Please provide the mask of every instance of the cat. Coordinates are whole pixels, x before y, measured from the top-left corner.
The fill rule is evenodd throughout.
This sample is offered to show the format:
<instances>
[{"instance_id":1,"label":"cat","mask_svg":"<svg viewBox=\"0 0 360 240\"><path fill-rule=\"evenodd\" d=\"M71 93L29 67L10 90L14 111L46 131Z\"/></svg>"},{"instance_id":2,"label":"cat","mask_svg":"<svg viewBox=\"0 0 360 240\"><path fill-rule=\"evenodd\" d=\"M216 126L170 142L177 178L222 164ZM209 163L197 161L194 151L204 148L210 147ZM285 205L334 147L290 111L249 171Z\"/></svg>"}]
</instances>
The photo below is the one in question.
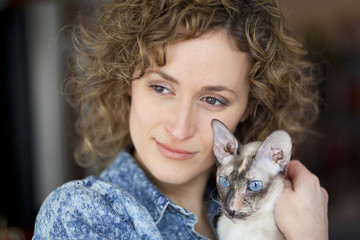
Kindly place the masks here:
<instances>
[{"instance_id":1,"label":"cat","mask_svg":"<svg viewBox=\"0 0 360 240\"><path fill-rule=\"evenodd\" d=\"M292 146L292 142L288 133L282 130L278 130L269 135L264 142L251 142L242 146L232 133L221 121L215 119L211 121L214 134L214 142L213 151L217 161L216 183L222 212L223 212L218 221L218 234L220 240L233 240L238 239L257 240L259 239L280 240L285 238L278 228L275 221L273 212L275 204L284 187L284 182L285 168L291 157Z\"/></svg>"}]
</instances>

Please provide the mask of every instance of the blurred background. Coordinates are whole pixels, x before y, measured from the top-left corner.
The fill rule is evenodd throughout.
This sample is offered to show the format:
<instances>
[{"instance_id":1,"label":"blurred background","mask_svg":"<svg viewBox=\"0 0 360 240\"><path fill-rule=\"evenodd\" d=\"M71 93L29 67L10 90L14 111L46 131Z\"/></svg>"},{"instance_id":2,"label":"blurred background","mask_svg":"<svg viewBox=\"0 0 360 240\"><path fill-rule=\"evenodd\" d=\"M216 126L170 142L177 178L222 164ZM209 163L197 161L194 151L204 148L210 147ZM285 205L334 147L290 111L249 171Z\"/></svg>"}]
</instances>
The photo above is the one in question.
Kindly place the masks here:
<instances>
[{"instance_id":1,"label":"blurred background","mask_svg":"<svg viewBox=\"0 0 360 240\"><path fill-rule=\"evenodd\" d=\"M31 239L36 214L42 202L49 193L57 187L70 180L82 178L90 172L76 166L72 156L74 136L72 126L74 120L72 111L62 96L62 83L67 71L66 58L72 51L71 41L66 31L60 33L62 27L71 23L79 10L93 7L94 0L0 0L0 50L1 108L3 112L1 119L1 148L2 158L0 166L1 187L0 191L0 239ZM329 225L330 239L360 239L360 6L360 0L279 0L280 4L299 35L305 39L325 75L321 87L323 101L321 118L315 130L321 133L320 137L308 139L300 148L296 155L310 170L318 175L322 184L328 191L330 196L329 209Z\"/></svg>"}]
</instances>

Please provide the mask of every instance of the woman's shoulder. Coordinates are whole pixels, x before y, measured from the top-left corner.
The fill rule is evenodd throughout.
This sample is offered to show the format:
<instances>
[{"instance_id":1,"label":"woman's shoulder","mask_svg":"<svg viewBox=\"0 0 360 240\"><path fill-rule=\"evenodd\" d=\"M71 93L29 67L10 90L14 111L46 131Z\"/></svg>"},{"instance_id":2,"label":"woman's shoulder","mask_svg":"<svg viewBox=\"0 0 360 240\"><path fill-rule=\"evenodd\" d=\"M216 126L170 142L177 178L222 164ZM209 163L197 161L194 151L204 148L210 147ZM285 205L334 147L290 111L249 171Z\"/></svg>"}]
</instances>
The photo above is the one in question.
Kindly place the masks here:
<instances>
[{"instance_id":1,"label":"woman's shoulder","mask_svg":"<svg viewBox=\"0 0 360 240\"><path fill-rule=\"evenodd\" d=\"M144 207L137 203L133 197L124 190L100 179L96 177L89 177L83 180L72 181L63 185L51 193L46 199L41 207L36 220L34 239L76 239L85 237L96 238L137 238L148 234L150 230L156 227L151 218ZM134 222L140 221L142 223L135 226Z\"/></svg>"},{"instance_id":2,"label":"woman's shoulder","mask_svg":"<svg viewBox=\"0 0 360 240\"><path fill-rule=\"evenodd\" d=\"M80 212L84 210L89 213L93 209L99 210L101 208L111 210L116 214L121 214L122 212L121 207L114 208L113 202L117 197L117 203L122 203L121 199L131 198L131 196L125 191L99 179L95 175L81 180L77 180L66 183L55 190L46 198L40 210L47 210L47 206L51 212L55 214L63 211L72 210L76 210L76 212ZM54 209L61 209L55 213ZM122 204L118 205L122 206Z\"/></svg>"}]
</instances>

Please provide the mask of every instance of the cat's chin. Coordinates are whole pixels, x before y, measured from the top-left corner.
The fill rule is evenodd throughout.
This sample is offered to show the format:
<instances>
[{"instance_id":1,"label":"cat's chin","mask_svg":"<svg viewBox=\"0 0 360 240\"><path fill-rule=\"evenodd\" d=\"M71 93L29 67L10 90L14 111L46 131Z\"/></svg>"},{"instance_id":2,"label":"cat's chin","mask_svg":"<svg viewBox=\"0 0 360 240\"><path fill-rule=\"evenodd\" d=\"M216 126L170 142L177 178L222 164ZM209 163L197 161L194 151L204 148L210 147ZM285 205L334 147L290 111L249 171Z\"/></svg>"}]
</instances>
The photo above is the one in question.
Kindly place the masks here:
<instances>
[{"instance_id":1,"label":"cat's chin","mask_svg":"<svg viewBox=\"0 0 360 240\"><path fill-rule=\"evenodd\" d=\"M229 220L235 224L237 224L244 221L246 218L229 218Z\"/></svg>"},{"instance_id":2,"label":"cat's chin","mask_svg":"<svg viewBox=\"0 0 360 240\"><path fill-rule=\"evenodd\" d=\"M249 215L249 214L241 212L237 213L236 213L232 215L231 214L226 212L225 214L227 218L231 220L234 223L238 223L245 220Z\"/></svg>"}]
</instances>

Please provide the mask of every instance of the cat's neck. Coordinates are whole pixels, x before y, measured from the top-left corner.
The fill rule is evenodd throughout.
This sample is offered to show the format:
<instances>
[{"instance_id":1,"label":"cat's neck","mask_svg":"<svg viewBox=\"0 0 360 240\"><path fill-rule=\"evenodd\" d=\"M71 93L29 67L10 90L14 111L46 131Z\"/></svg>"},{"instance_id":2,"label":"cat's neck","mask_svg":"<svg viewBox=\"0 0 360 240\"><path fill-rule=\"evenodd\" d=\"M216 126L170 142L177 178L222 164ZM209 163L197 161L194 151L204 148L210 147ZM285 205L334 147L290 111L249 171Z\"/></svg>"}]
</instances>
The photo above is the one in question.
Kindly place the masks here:
<instances>
[{"instance_id":1,"label":"cat's neck","mask_svg":"<svg viewBox=\"0 0 360 240\"><path fill-rule=\"evenodd\" d=\"M233 240L242 239L261 240L268 239L285 240L284 236L280 232L277 227L273 214L269 214L264 212L257 215L251 216L245 220L241 220L235 223L225 216L221 216L218 222L218 233L221 239L226 239Z\"/></svg>"}]
</instances>

